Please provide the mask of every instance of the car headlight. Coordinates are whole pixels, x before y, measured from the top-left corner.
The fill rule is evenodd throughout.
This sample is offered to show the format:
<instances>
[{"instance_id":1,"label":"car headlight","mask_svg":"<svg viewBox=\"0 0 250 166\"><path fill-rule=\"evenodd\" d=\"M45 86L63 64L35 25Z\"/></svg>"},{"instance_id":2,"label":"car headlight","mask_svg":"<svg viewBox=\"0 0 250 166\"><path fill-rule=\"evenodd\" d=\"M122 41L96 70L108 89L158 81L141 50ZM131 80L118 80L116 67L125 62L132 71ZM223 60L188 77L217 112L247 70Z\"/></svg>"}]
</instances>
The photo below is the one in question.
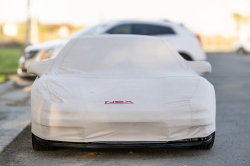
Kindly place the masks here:
<instances>
[{"instance_id":1,"label":"car headlight","mask_svg":"<svg viewBox=\"0 0 250 166\"><path fill-rule=\"evenodd\" d=\"M40 60L50 59L51 58L52 59L56 57L56 56L62 48L63 47L56 47L51 49L45 50L43 50L40 55L40 59L39 57Z\"/></svg>"},{"instance_id":2,"label":"car headlight","mask_svg":"<svg viewBox=\"0 0 250 166\"><path fill-rule=\"evenodd\" d=\"M43 60L51 58L52 53L53 55L54 49L50 49L48 50L43 50L40 55L40 58L38 59Z\"/></svg>"},{"instance_id":3,"label":"car headlight","mask_svg":"<svg viewBox=\"0 0 250 166\"><path fill-rule=\"evenodd\" d=\"M38 52L38 50L33 50L31 51L25 52L24 57L26 58L24 59L29 59L34 57Z\"/></svg>"}]
</instances>

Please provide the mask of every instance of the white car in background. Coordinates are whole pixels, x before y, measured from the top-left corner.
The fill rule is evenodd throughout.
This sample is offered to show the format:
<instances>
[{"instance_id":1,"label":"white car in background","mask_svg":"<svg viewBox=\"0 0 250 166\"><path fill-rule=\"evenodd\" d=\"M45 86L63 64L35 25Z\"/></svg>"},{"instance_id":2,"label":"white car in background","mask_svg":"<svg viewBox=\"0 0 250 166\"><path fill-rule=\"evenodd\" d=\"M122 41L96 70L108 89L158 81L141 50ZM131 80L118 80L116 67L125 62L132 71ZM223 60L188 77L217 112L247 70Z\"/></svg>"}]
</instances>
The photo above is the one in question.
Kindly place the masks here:
<instances>
[{"instance_id":1,"label":"white car in background","mask_svg":"<svg viewBox=\"0 0 250 166\"><path fill-rule=\"evenodd\" d=\"M78 37L82 37L92 35L102 35L123 34L142 35L146 35L158 37L165 39L184 59L191 61L202 61L206 60L206 55L202 49L199 37L190 31L182 25L167 21L133 21L129 20L127 21L116 21L104 22L94 26L88 28L84 28L71 35L68 39L57 40L51 41L29 46L25 49L24 54L19 60L19 67L17 72L19 76L33 76L29 74L28 75L27 70L28 64L32 61L38 61L47 59L51 59L55 58L62 48L70 39Z\"/></svg>"},{"instance_id":2,"label":"white car in background","mask_svg":"<svg viewBox=\"0 0 250 166\"><path fill-rule=\"evenodd\" d=\"M246 41L236 41L233 46L234 51L238 53L239 54L249 54L250 52L250 40Z\"/></svg>"}]
</instances>

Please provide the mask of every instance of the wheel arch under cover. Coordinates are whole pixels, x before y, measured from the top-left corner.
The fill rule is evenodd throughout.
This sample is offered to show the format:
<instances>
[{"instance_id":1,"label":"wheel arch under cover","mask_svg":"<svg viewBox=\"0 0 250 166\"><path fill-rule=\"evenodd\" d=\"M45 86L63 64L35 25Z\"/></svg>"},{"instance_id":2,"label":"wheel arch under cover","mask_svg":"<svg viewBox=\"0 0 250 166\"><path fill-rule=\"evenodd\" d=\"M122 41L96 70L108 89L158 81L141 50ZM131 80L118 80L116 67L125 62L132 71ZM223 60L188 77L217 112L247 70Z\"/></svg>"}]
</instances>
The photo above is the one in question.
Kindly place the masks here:
<instances>
[{"instance_id":1,"label":"wheel arch under cover","mask_svg":"<svg viewBox=\"0 0 250 166\"><path fill-rule=\"evenodd\" d=\"M37 77L32 86L31 95L31 107L32 121L32 125L31 129L32 133L33 133L38 136L45 139L49 139L49 123L48 119L50 111L50 103L51 97L50 92L47 86L47 77L46 75L42 75L39 79L39 77Z\"/></svg>"},{"instance_id":2,"label":"wheel arch under cover","mask_svg":"<svg viewBox=\"0 0 250 166\"><path fill-rule=\"evenodd\" d=\"M200 135L205 136L203 135L208 135L214 132L216 128L215 127L216 107L215 93L213 85L207 81L207 80L200 76L200 80L198 85L192 96L189 101L190 108L191 112L191 127L189 132L189 136L192 137L192 135Z\"/></svg>"}]
</instances>

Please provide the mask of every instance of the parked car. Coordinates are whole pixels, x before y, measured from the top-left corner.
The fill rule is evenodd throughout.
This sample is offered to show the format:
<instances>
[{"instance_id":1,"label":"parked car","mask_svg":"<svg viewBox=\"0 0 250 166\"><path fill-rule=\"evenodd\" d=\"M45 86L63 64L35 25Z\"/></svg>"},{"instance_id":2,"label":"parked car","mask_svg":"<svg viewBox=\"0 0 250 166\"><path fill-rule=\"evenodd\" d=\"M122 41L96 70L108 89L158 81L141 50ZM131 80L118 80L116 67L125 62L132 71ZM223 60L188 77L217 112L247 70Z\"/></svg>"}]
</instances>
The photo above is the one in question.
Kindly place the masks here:
<instances>
[{"instance_id":1,"label":"parked car","mask_svg":"<svg viewBox=\"0 0 250 166\"><path fill-rule=\"evenodd\" d=\"M172 22L162 21L148 22L150 21L114 21L110 22L105 22L88 28L84 28L71 35L68 39L51 41L29 46L25 50L24 54L19 61L18 76L32 76L27 73L27 67L30 62L35 60L37 61L46 59L50 59L54 58L58 54L61 49L69 40L73 38L86 36L93 35L101 35L126 34L145 35L154 36L158 37L163 38L176 50L181 54L184 59L192 61L201 61L206 60L206 56L202 49L198 36L193 33L183 26Z\"/></svg>"},{"instance_id":2,"label":"parked car","mask_svg":"<svg viewBox=\"0 0 250 166\"><path fill-rule=\"evenodd\" d=\"M44 61L32 61L28 67L28 72L38 76L32 86L31 95L32 129L32 143L34 150L52 150L56 147L106 148L137 147L189 147L197 149L212 149L215 137L215 125L216 107L214 87L207 80L196 73L201 71L203 64L209 73L212 69L207 67L206 63L198 61L190 62L183 59L164 39L153 37L133 35L101 35L92 37L76 38L69 41L55 59ZM189 68L189 64L201 67Z\"/></svg>"},{"instance_id":3,"label":"parked car","mask_svg":"<svg viewBox=\"0 0 250 166\"><path fill-rule=\"evenodd\" d=\"M246 41L236 41L233 46L234 51L239 54L249 54L250 52L250 40Z\"/></svg>"}]
</instances>

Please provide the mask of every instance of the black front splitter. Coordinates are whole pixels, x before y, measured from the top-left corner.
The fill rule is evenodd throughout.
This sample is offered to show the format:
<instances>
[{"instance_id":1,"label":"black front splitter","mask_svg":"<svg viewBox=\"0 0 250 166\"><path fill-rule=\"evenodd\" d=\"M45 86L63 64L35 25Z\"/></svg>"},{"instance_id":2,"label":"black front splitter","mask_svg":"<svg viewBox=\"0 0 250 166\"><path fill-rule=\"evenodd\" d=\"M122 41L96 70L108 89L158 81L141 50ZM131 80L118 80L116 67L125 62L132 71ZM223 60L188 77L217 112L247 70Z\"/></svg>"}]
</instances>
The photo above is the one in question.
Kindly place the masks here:
<instances>
[{"instance_id":1,"label":"black front splitter","mask_svg":"<svg viewBox=\"0 0 250 166\"><path fill-rule=\"evenodd\" d=\"M177 147L188 147L202 145L208 145L212 140L212 136L213 134L210 135L206 137L205 138L204 136L205 140L193 141L186 141L182 142L178 141L158 142L85 142L81 143L77 142L69 142L55 141L45 140L35 136L37 143L44 145L56 147L78 148L158 148Z\"/></svg>"}]
</instances>

